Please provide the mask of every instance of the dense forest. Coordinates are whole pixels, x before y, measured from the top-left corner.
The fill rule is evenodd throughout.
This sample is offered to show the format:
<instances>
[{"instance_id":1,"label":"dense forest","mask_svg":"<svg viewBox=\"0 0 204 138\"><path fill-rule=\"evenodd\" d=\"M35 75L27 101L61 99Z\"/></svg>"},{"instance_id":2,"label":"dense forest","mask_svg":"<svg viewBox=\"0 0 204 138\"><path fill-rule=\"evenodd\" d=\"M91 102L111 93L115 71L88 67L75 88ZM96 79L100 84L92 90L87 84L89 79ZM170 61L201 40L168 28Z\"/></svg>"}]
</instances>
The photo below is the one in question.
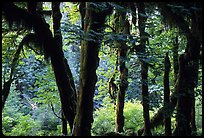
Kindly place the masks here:
<instances>
[{"instance_id":1,"label":"dense forest","mask_svg":"<svg viewBox=\"0 0 204 138\"><path fill-rule=\"evenodd\" d=\"M10 136L199 136L203 135L202 130L202 2L196 2L3 2L2 7L2 129L1 135Z\"/></svg>"}]
</instances>

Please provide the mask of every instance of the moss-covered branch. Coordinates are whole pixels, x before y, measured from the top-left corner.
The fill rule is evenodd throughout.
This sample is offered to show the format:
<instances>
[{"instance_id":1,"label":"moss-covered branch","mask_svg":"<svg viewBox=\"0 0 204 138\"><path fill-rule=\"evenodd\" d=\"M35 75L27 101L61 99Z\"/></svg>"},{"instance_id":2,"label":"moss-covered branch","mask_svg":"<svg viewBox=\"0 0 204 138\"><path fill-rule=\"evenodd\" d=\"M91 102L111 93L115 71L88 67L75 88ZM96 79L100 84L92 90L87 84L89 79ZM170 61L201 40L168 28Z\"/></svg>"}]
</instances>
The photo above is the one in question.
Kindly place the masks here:
<instances>
[{"instance_id":1,"label":"moss-covered branch","mask_svg":"<svg viewBox=\"0 0 204 138\"><path fill-rule=\"evenodd\" d=\"M55 74L56 82L60 93L61 101L62 105L63 103L63 110L64 114L69 122L70 127L72 128L73 122L73 120L75 116L75 106L76 102L74 98L75 92L72 87L70 77L67 70L68 66L65 63L65 59L62 47L59 47L56 41L53 37L53 35L49 27L44 18L40 15L36 13L31 13L24 9L22 9L14 5L13 3L9 2L5 2L2 7L2 11L5 18L11 24L15 22L19 23L28 29L33 29L36 35L36 39L39 44L42 48L44 53L44 55L47 60L50 59Z\"/></svg>"}]
</instances>

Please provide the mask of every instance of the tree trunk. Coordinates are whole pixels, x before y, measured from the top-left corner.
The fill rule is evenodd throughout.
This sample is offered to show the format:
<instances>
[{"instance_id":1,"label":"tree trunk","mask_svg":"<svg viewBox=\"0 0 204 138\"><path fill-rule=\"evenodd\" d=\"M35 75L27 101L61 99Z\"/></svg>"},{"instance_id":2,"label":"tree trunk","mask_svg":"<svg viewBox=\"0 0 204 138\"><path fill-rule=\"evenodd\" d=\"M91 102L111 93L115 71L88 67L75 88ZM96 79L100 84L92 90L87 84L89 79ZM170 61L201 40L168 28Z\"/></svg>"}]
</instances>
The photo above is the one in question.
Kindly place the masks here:
<instances>
[{"instance_id":1,"label":"tree trunk","mask_svg":"<svg viewBox=\"0 0 204 138\"><path fill-rule=\"evenodd\" d=\"M61 114L62 120L61 118L62 122L62 134L63 136L67 136L68 133L67 128L67 121L65 116L64 115L63 110Z\"/></svg>"},{"instance_id":2,"label":"tree trunk","mask_svg":"<svg viewBox=\"0 0 204 138\"><path fill-rule=\"evenodd\" d=\"M9 2L10 3L4 3L3 6L2 10L4 14L4 15L8 20L9 18L11 23L13 21L20 22L24 22L25 27L32 28L37 36L36 39L41 46L42 46L45 58L46 59L48 60L49 58L51 59L51 63L53 68L56 80L57 85L60 93L61 102L63 109L63 111L69 123L70 127L71 128L72 128L75 115L75 108L76 100L75 93L71 84L67 70L67 66L65 64L64 59L64 54L62 48L57 43L55 39L53 38L52 33L49 28L49 26L44 19L43 17L38 14L32 14L23 9L20 8Z\"/></svg>"},{"instance_id":3,"label":"tree trunk","mask_svg":"<svg viewBox=\"0 0 204 138\"><path fill-rule=\"evenodd\" d=\"M185 51L185 53L180 56L179 59L179 67L178 86L178 97L177 106L176 123L176 127L174 135L181 136L191 136L192 134L191 120L192 116L191 116L193 104L194 96L194 88L196 87L198 80L199 58L201 44L200 35L198 32L200 32L202 21L202 15L201 11L194 11L191 17L192 21L191 26L184 28L180 26L184 23L180 22L179 23L178 25L182 31L182 29L184 30L185 28L186 33L185 33L187 40L187 45ZM201 5L194 5L198 7ZM190 107L188 108L185 107Z\"/></svg>"},{"instance_id":4,"label":"tree trunk","mask_svg":"<svg viewBox=\"0 0 204 138\"><path fill-rule=\"evenodd\" d=\"M170 97L169 79L169 74L171 66L170 61L168 56L168 52L166 53L165 62L165 67L164 71L165 69L164 76L164 118L165 134L167 136L171 136L171 117L169 109L170 109L169 106L170 100L169 96Z\"/></svg>"},{"instance_id":5,"label":"tree trunk","mask_svg":"<svg viewBox=\"0 0 204 138\"><path fill-rule=\"evenodd\" d=\"M9 79L8 81L4 81L4 83L2 93L2 111L3 111L5 104L9 94L12 81Z\"/></svg>"},{"instance_id":6,"label":"tree trunk","mask_svg":"<svg viewBox=\"0 0 204 138\"><path fill-rule=\"evenodd\" d=\"M61 61L64 66L64 70L66 71L66 76L68 77L69 81L69 85L71 90L73 94L71 97L73 98L72 108L68 107L70 105L65 105L68 104L64 101L65 99L65 98L69 99L69 97L61 97L65 95L64 94L60 94L61 102L61 106L63 111L62 121L63 125L61 125L65 128L62 128L62 130L65 134L66 133L68 132L64 130L67 129L66 121L63 119L66 119L69 123L71 131L72 130L74 119L76 112L75 110L76 106L75 101L76 103L76 92L72 74L66 59L64 56L63 52L62 54L62 61ZM56 43L56 47L57 47L62 51L63 51L62 48L63 47L61 31L60 30L60 23L62 16L60 10L60 2L52 2L52 7L53 25L54 35L54 39ZM68 112L66 111L71 110Z\"/></svg>"},{"instance_id":7,"label":"tree trunk","mask_svg":"<svg viewBox=\"0 0 204 138\"><path fill-rule=\"evenodd\" d=\"M124 132L123 128L124 126L124 117L123 113L124 105L125 93L127 89L128 85L128 70L125 64L127 57L127 48L126 41L123 42L119 41L121 42L117 42L119 47L118 47L119 49L118 53L119 61L120 77L119 90L117 94L116 114L116 132ZM118 20L119 28L116 30L120 31L116 33L127 34L125 35L130 34L130 27L129 22L130 21L126 20L126 12L119 12L118 10Z\"/></svg>"},{"instance_id":8,"label":"tree trunk","mask_svg":"<svg viewBox=\"0 0 204 138\"><path fill-rule=\"evenodd\" d=\"M143 15L146 15L145 11L145 7L144 3L141 2L137 4L138 10L138 21L140 36L140 44L141 48L140 53L142 57L145 56L145 57L140 59L141 61L141 73L142 91L142 98L143 108L144 126L144 130L143 135L146 136L150 136L152 135L150 129L150 125L149 108L149 102L148 85L148 66L146 62L145 61L146 55L147 57L145 50L145 44L148 40L145 30L145 24L147 17Z\"/></svg>"},{"instance_id":9,"label":"tree trunk","mask_svg":"<svg viewBox=\"0 0 204 138\"><path fill-rule=\"evenodd\" d=\"M177 106L176 123L176 129L174 133L174 135L179 136L190 136L191 132L190 123L190 116L189 116L191 112L192 102L190 94L191 94L191 92L190 90L188 95L186 92L188 92L188 86L185 86L188 84L187 79L188 79L187 76L188 76L190 72L188 71L188 67L186 59L184 58L184 54L182 54L179 58L179 68L178 85L178 97ZM186 105L185 106L185 107L182 106ZM188 107L190 108L185 108Z\"/></svg>"},{"instance_id":10,"label":"tree trunk","mask_svg":"<svg viewBox=\"0 0 204 138\"><path fill-rule=\"evenodd\" d=\"M2 91L2 111L3 111L5 104L6 101L8 97L10 90L11 84L13 81L14 70L16 69L17 62L19 58L21 50L22 50L24 41L26 38L26 36L21 42L19 45L19 46L15 54L14 53L14 57L11 65L11 70L9 78L9 80L7 81L4 80L4 83Z\"/></svg>"},{"instance_id":11,"label":"tree trunk","mask_svg":"<svg viewBox=\"0 0 204 138\"><path fill-rule=\"evenodd\" d=\"M176 128L174 132L174 135L181 135L185 136L187 135L191 135L190 120L191 116L192 102L193 104L194 89L196 86L198 79L198 72L200 53L200 47L202 43L202 14L202 10L195 10L195 11L191 13L192 25L190 30L190 28L188 22L186 22L182 16L174 13L167 4L163 3L161 3L158 5L161 10L161 13L164 18L172 24L172 23L176 25L183 33L186 36L187 40L187 44L185 52L185 54L181 55L179 59L180 59L179 68L180 68L179 72L177 76L177 80L175 86L175 90L171 97L170 107L171 111L171 115L177 102L177 121ZM157 113L151 120L152 128L156 125L162 124L163 119L162 116L163 112L163 108L161 108ZM200 4L202 3L197 3L193 6L200 8ZM138 133L143 132L143 128L138 131ZM188 107L190 108L185 108Z\"/></svg>"},{"instance_id":12,"label":"tree trunk","mask_svg":"<svg viewBox=\"0 0 204 138\"><path fill-rule=\"evenodd\" d=\"M178 36L176 36L175 40L175 44L174 44L173 48L172 52L173 50L173 60L174 74L174 85L176 83L178 72L179 67L178 64L178 49L179 45L178 40Z\"/></svg>"},{"instance_id":13,"label":"tree trunk","mask_svg":"<svg viewBox=\"0 0 204 138\"><path fill-rule=\"evenodd\" d=\"M98 66L99 62L99 58L98 55L99 51L99 47L101 43L102 38L102 34L104 27L105 19L107 15L111 12L108 6L106 10L102 9L98 9L97 5L100 3L96 3L95 2L96 6L95 5L91 3L87 2L85 6L86 12L85 10L84 31L86 35L88 35L94 31L95 32L94 37L88 36L88 38L84 38L84 39L81 44L81 48L80 69L80 82L78 98L77 111L76 118L75 116L74 128L72 134L74 136L90 136L91 134L91 125L93 122L93 100L95 88L95 86L97 79L96 70ZM93 10L96 9L98 10Z\"/></svg>"},{"instance_id":14,"label":"tree trunk","mask_svg":"<svg viewBox=\"0 0 204 138\"><path fill-rule=\"evenodd\" d=\"M196 121L195 114L196 116L195 109L195 95L192 100L192 105L191 118L191 125L192 131L192 135L195 135L196 137L197 133Z\"/></svg>"},{"instance_id":15,"label":"tree trunk","mask_svg":"<svg viewBox=\"0 0 204 138\"><path fill-rule=\"evenodd\" d=\"M198 78L199 58L200 49L200 45L192 35L187 41L187 46L186 53L181 55L179 58L179 65L178 88L178 95L177 110L176 121L177 121L175 130L174 135L181 136L191 136L192 134L191 135L192 130L191 123L192 115L191 117L193 104L194 96L194 89L196 86ZM188 107L190 108L185 108Z\"/></svg>"},{"instance_id":16,"label":"tree trunk","mask_svg":"<svg viewBox=\"0 0 204 138\"><path fill-rule=\"evenodd\" d=\"M178 37L176 37L175 43L173 49L173 59L174 75L174 87L175 87L173 92L170 97L169 106L169 116L173 116L172 115L177 103L177 90L176 92L177 86L179 84L176 84L178 73L178 67L179 69L178 64ZM164 121L164 106L160 108L156 114L152 117L150 121L151 126L151 130L152 129L159 126L159 125L163 125L164 124L163 119ZM138 132L139 134L143 133L144 128L141 128Z\"/></svg>"},{"instance_id":17,"label":"tree trunk","mask_svg":"<svg viewBox=\"0 0 204 138\"><path fill-rule=\"evenodd\" d=\"M62 37L60 29L60 21L62 17L59 6L60 6L60 2L52 2L52 12L53 22L54 38L57 43L55 43L59 46L57 47L61 47L63 46L62 41ZM62 134L66 136L67 134L67 120L65 116L64 115L63 110L62 111L61 116L62 120L61 118L62 124ZM63 109L62 104L61 107Z\"/></svg>"}]
</instances>

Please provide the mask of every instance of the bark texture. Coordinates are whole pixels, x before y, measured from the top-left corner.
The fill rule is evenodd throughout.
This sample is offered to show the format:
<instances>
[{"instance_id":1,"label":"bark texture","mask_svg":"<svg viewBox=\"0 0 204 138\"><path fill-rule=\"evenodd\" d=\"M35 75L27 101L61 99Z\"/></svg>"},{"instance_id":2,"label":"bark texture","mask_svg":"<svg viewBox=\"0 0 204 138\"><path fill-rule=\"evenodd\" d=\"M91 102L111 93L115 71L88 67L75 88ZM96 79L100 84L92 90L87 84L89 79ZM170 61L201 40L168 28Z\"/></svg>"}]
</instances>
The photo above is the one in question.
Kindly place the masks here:
<instances>
[{"instance_id":1,"label":"bark texture","mask_svg":"<svg viewBox=\"0 0 204 138\"><path fill-rule=\"evenodd\" d=\"M142 90L142 100L143 108L144 126L144 131L142 135L147 136L151 136L150 124L149 109L149 101L148 84L148 66L145 60L147 57L145 50L145 45L148 40L147 34L146 34L145 30L145 26L147 18L145 10L145 4L142 2L141 2L137 4L138 12L138 21L140 36L140 44L141 48L139 52L141 64L141 72Z\"/></svg>"},{"instance_id":2,"label":"bark texture","mask_svg":"<svg viewBox=\"0 0 204 138\"><path fill-rule=\"evenodd\" d=\"M68 87L70 87L70 92L74 94L69 97L62 97L66 95L62 93L66 92L65 91L60 93L61 105L63 113L62 120L63 125L61 125L65 128L62 128L63 134L66 135L67 131L65 131L67 125L65 123L67 122L65 121L66 119L69 123L71 131L73 126L74 120L74 119L76 112L76 93L75 86L73 82L73 77L70 69L66 59L64 56L64 53L61 53L62 58L61 61L64 67L65 75L66 75L69 82L67 83ZM62 38L60 27L60 23L62 16L60 10L60 2L52 2L52 15L53 19L54 39L56 46L57 47L61 50L59 51L63 51L63 47ZM73 98L72 101L73 99L72 103L68 103L66 100L66 99L70 99L71 102L71 99L69 98ZM60 83L62 82L57 82Z\"/></svg>"},{"instance_id":3,"label":"bark texture","mask_svg":"<svg viewBox=\"0 0 204 138\"><path fill-rule=\"evenodd\" d=\"M178 36L176 36L175 39L174 46L173 47L173 51L172 49L173 53L173 61L174 75L174 85L176 82L179 68L178 63L178 51L179 45L178 40Z\"/></svg>"},{"instance_id":4,"label":"bark texture","mask_svg":"<svg viewBox=\"0 0 204 138\"><path fill-rule=\"evenodd\" d=\"M95 86L97 79L96 70L98 66L99 62L99 58L98 55L99 51L99 47L101 43L102 38L102 34L104 27L105 19L107 15L112 11L110 9L107 5L106 9L98 9L97 5L99 4L100 6L100 3L92 3L86 2L85 5L85 12L84 27L83 27L86 38L82 41L81 46L80 70L80 81L78 99L77 109L77 113L75 118L74 127L72 134L74 136L90 136L91 134L91 125L93 122L93 100L95 88ZM91 34L94 33L93 37L89 34Z\"/></svg>"},{"instance_id":5,"label":"bark texture","mask_svg":"<svg viewBox=\"0 0 204 138\"><path fill-rule=\"evenodd\" d=\"M171 96L170 107L171 111L170 114L172 114L175 107L176 106L177 113L176 117L177 123L173 135L178 136L190 136L192 129L190 125L193 101L194 93L194 88L196 87L198 79L198 74L200 51L201 46L202 42L202 10L201 3L195 3L191 5L192 3L183 4L188 8L192 6L197 7L198 10L194 10L190 11L191 13L190 17L191 21L191 28L189 23L185 21L183 15L174 13L170 7L167 3L159 3L158 6L160 8L161 14L167 21L169 24L173 24L178 27L187 38L187 45L185 51L185 53L179 56L179 64L178 62L179 69L176 82L174 91ZM164 109L163 106L151 120L151 129L163 123L163 117ZM137 132L141 134L144 130L144 127Z\"/></svg>"},{"instance_id":6,"label":"bark texture","mask_svg":"<svg viewBox=\"0 0 204 138\"><path fill-rule=\"evenodd\" d=\"M18 50L17 48L15 55L14 53L14 57L12 61L10 75L8 80L6 80L8 81L4 80L4 83L2 91L2 111L3 111L5 104L10 92L11 83L13 82L13 78L15 70L17 65L21 50L23 49L24 42L28 40L26 39L30 37L30 34L29 34L25 36L19 45Z\"/></svg>"},{"instance_id":7,"label":"bark texture","mask_svg":"<svg viewBox=\"0 0 204 138\"><path fill-rule=\"evenodd\" d=\"M128 85L128 70L126 66L127 52L127 48L126 41L117 41L116 44L118 49L117 54L119 66L120 76L119 89L117 94L116 107L116 132L124 132L124 128L123 130L124 124L124 117L123 113L124 105L125 93L127 89ZM117 28L115 29L117 34L122 34L126 35L130 34L130 26L129 22L126 18L126 11L117 11L115 17L116 15L116 21L115 23ZM126 3L119 3L123 6L126 6ZM126 37L125 39L127 39Z\"/></svg>"},{"instance_id":8,"label":"bark texture","mask_svg":"<svg viewBox=\"0 0 204 138\"><path fill-rule=\"evenodd\" d=\"M183 32L187 39L187 43L185 51L185 53L180 55L179 58L179 69L177 81L177 90L176 88L177 95L177 105L176 124L176 128L174 132L174 135L179 136L190 136L192 131L191 125L190 124L191 120L191 116L193 101L194 93L194 89L196 86L198 79L198 78L199 56L202 39L200 37L200 33L202 34L201 30L202 26L202 15L201 10L197 10L193 11L190 16L191 22L191 28L187 21L185 21L183 16L175 13L172 10L168 5L169 4L161 4L161 12L164 17L169 21L179 27L179 29ZM189 3L184 6L195 6L199 9L200 7L199 3L192 5ZM188 107L190 108L185 108Z\"/></svg>"},{"instance_id":9,"label":"bark texture","mask_svg":"<svg viewBox=\"0 0 204 138\"><path fill-rule=\"evenodd\" d=\"M170 95L169 80L169 74L171 66L170 60L168 56L168 52L167 51L165 58L164 67L165 65L164 78L164 118L165 134L167 136L171 136L171 115L169 109L170 109L169 105L170 101Z\"/></svg>"}]
</instances>

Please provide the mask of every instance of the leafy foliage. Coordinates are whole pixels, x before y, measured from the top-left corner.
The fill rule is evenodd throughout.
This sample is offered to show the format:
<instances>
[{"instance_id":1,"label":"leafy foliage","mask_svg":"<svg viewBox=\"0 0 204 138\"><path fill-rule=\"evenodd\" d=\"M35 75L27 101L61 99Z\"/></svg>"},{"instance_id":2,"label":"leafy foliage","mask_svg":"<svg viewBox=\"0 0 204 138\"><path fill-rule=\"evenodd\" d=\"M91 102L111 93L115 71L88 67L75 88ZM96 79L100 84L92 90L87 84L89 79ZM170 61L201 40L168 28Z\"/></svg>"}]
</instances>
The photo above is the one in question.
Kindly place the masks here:
<instances>
[{"instance_id":1,"label":"leafy foliage","mask_svg":"<svg viewBox=\"0 0 204 138\"><path fill-rule=\"evenodd\" d=\"M114 132L115 126L115 114L114 105L110 103L109 103L94 112L94 122L92 127L92 131L93 135L103 135L110 132ZM131 130L136 132L138 129L138 128L142 127L143 123L142 110L142 105L136 101L130 102L132 101L129 101L125 103L124 111L125 121L125 127L124 125L125 131ZM107 98L103 99L106 100L106 99Z\"/></svg>"},{"instance_id":2,"label":"leafy foliage","mask_svg":"<svg viewBox=\"0 0 204 138\"><path fill-rule=\"evenodd\" d=\"M93 31L85 34L81 28L81 16L79 12L79 4L74 2L62 2L61 5L62 18L60 27L62 34L64 56L67 60L74 78L75 85L78 90L79 84L80 60L80 43L81 39L95 41L99 38L103 38L99 53L99 66L97 70L97 80L94 101L94 121L92 125L92 133L94 136L103 135L107 133L115 131L115 106L108 93L108 81L115 72L115 84L119 85L119 71L114 72L114 68L118 66L116 62L117 58L118 42L125 42L128 47L126 59L121 59L126 61L129 73L128 82L129 82L125 97L125 101L124 114L125 118L124 135L131 131L135 133L144 125L142 113L143 113L141 102L142 97L141 90L141 64L140 60L144 60L149 65L148 80L148 84L150 99L150 116L152 117L157 110L163 106L163 87L164 59L165 53L169 51L170 61L173 65L173 53L172 49L175 43L175 37L178 36L179 47L178 54L184 53L187 41L182 31L177 28L170 27L162 22L162 17L159 11L153 3L146 3L147 15L140 15L147 17L147 24L145 32L147 32L148 41L146 44L146 55L138 53L134 49L138 49L140 40L137 23L134 27L131 20L133 15L129 8L121 6L122 3L108 2L114 9L113 13L108 17L104 34ZM45 62L43 56L37 54L25 44L19 57L18 62L13 74L13 81L5 107L2 113L2 130L4 135L9 136L60 136L62 127L61 121L57 116L61 117L61 104L55 78L51 65ZM11 66L14 55L23 38L32 31L25 28L14 23L11 29L3 17L2 22L2 85L9 79L11 71ZM198 135L202 135L202 69L200 67L197 86L195 90L196 106L196 122ZM130 35L125 35L116 33L115 19L114 13L116 9L120 11L128 11L127 17L131 25ZM175 13L186 16L186 21L190 22L188 18L191 14L189 7L194 11L199 11L200 9L190 4L177 3L173 3L168 5ZM171 94L174 90L174 71L171 67L170 76L170 84ZM160 126L153 131L153 135L159 136L164 135L164 127ZM106 4L102 3L98 4L93 2L91 4L97 8L93 9L99 11L106 7ZM48 16L43 16L51 29L53 32L53 25L52 18ZM51 10L51 2L43 2L43 10ZM26 2L14 3L19 7L26 9ZM175 126L175 118L173 114L172 121L172 131ZM29 43L30 48L35 46L31 43ZM70 129L68 126L68 135L70 135Z\"/></svg>"}]
</instances>

